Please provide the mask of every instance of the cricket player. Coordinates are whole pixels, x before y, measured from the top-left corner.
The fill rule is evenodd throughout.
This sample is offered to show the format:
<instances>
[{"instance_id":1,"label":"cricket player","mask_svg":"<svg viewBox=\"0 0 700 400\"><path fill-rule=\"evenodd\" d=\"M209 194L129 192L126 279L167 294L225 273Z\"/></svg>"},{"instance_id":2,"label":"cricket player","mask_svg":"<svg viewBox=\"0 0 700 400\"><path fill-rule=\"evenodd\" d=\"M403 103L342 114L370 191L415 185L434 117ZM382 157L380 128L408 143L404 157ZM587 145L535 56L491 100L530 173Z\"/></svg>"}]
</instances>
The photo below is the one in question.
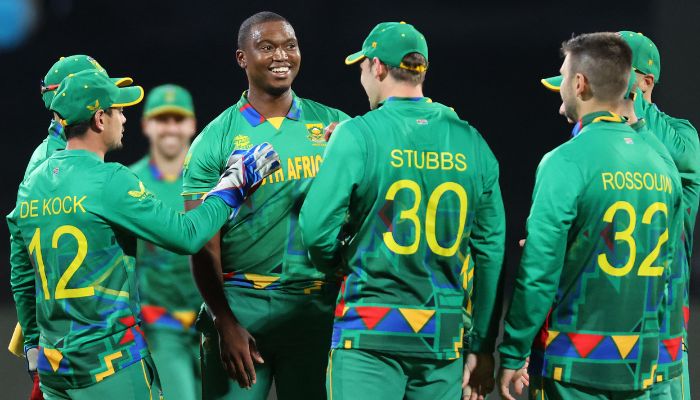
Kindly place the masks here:
<instances>
[{"instance_id":1,"label":"cricket player","mask_svg":"<svg viewBox=\"0 0 700 400\"><path fill-rule=\"evenodd\" d=\"M280 155L282 168L265 180L260 188L244 205L237 220L227 224L205 249L193 257L194 277L212 318L204 314L198 326L203 332L202 354L203 392L204 399L266 399L274 377L278 399L325 399L324 378L332 330L333 308L338 290L338 278L317 271L308 259L299 228L298 214L307 192L322 163L326 144L323 128L348 117L343 112L297 96L291 88L301 62L299 44L292 25L283 17L271 12L260 12L244 20L239 30L236 57L248 80L248 88L237 103L226 110L206 127L195 140L185 162L183 190L187 209L197 207L203 195L215 186L231 151L249 149L254 143L271 142Z\"/></svg>"},{"instance_id":2,"label":"cricket player","mask_svg":"<svg viewBox=\"0 0 700 400\"><path fill-rule=\"evenodd\" d=\"M199 358L199 336L193 325L202 300L191 277L188 257L171 252L146 241L139 240L136 259L136 271L138 275L142 325L154 361L158 370L164 397L172 399L193 400L201 398L201 372ZM176 210L184 209L184 202L181 196L182 184L182 166L196 128L194 109L191 95L185 88L171 83L153 88L146 97L142 121L142 130L149 140L150 146L149 154L130 167L152 193L169 207Z\"/></svg>"},{"instance_id":3,"label":"cricket player","mask_svg":"<svg viewBox=\"0 0 700 400\"><path fill-rule=\"evenodd\" d=\"M61 81L70 74L75 73L88 69L96 69L102 73L107 74L103 67L92 57L85 55L74 55L67 57L62 57L52 65L41 82L41 95L47 111ZM38 377L36 370L38 352L35 344L39 337L35 335L25 336L18 322L13 335L8 349L17 356L26 356L28 370L34 382L34 386L31 399L41 399ZM32 171L53 153L65 149L66 141L62 126L59 122L60 118L54 113L48 129L48 135L34 151L26 168L24 178L28 176ZM15 240L11 238L11 258L26 258L26 250ZM112 78L113 82L119 86L129 86L132 82L132 78ZM35 302L33 295L19 301ZM22 306L23 311L29 309Z\"/></svg>"},{"instance_id":4,"label":"cricket player","mask_svg":"<svg viewBox=\"0 0 700 400\"><path fill-rule=\"evenodd\" d=\"M118 88L103 72L92 69L70 75L61 82L50 108L60 116L67 140L66 150L55 153L32 172L20 186L16 208L7 220L14 238L27 250L30 260L12 258L12 289L16 299L36 296L35 302L17 302L20 325L38 339L38 367L42 391L47 399L142 399L158 397L158 380L138 320L138 300L134 270L135 236L182 253L194 253L238 210L248 192L280 164L269 144L261 144L246 152L232 154L229 167L202 207L194 212L183 215L156 200L132 172L117 163L104 163L103 158L106 152L120 147L124 121L123 108L137 104L144 97L141 87Z\"/></svg>"},{"instance_id":5,"label":"cricket player","mask_svg":"<svg viewBox=\"0 0 700 400\"><path fill-rule=\"evenodd\" d=\"M410 24L389 22L378 24L366 38L360 51L345 58L346 64L360 64L362 85L368 95L371 112L339 124L330 140L325 161L303 205L300 218L303 238L313 262L321 271L345 275L337 305L326 382L328 399L456 399L462 397L463 345L477 365L470 365L466 379L472 390L465 398L483 396L493 389L493 353L500 314L500 278L504 253L505 219L498 179L498 162L481 135L450 108L424 97L423 84L428 66L428 47L424 36Z\"/></svg>"},{"instance_id":6,"label":"cricket player","mask_svg":"<svg viewBox=\"0 0 700 400\"><path fill-rule=\"evenodd\" d=\"M700 146L697 132L689 121L671 117L661 111L652 101L651 94L660 77L660 56L657 46L644 34L628 31L617 32L630 46L633 54L632 61L634 84L632 88L634 103L634 113L643 120L648 132L658 138L670 154L681 178L683 207L683 222L684 226L681 238L683 245L676 250L682 252L685 259L678 257L679 267L670 277L666 320L662 327L663 336L660 351L659 365L656 372L658 383L652 388L652 398L690 399L690 385L688 367L686 331L689 315L689 267L691 263L693 233L700 195ZM541 80L549 90L558 91L561 77L553 77ZM666 378L676 375L679 368L683 368L683 375L672 380ZM683 348L682 358L677 350Z\"/></svg>"},{"instance_id":7,"label":"cricket player","mask_svg":"<svg viewBox=\"0 0 700 400\"><path fill-rule=\"evenodd\" d=\"M502 366L499 381L502 397L511 399L509 384L523 376L522 367L530 355L531 398L564 399L579 398L614 399L645 399L650 395L649 387L655 382L666 286L678 241L682 224L680 212L681 191L680 180L670 156L657 141L647 140L626 123L625 119L608 110L617 110L627 89L632 56L629 46L614 32L579 35L563 44L561 95L566 116L573 121L580 121L581 128L573 138L546 155L538 167L531 211L527 226L528 235L505 325L504 341L499 347Z\"/></svg>"}]
</instances>

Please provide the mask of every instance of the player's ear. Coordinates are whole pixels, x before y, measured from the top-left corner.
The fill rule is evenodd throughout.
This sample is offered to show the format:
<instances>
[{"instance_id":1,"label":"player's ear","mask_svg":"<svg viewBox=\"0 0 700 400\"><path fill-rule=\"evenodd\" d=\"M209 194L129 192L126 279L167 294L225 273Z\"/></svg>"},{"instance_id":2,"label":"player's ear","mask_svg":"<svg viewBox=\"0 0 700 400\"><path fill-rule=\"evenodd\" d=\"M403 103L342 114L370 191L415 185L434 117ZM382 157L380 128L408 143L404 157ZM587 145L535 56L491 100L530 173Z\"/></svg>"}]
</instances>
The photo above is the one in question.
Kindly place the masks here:
<instances>
[{"instance_id":1,"label":"player's ear","mask_svg":"<svg viewBox=\"0 0 700 400\"><path fill-rule=\"evenodd\" d=\"M95 131L99 133L101 133L104 129L105 123L104 119L105 111L101 109L94 114L92 119L91 122L91 128Z\"/></svg>"},{"instance_id":2,"label":"player's ear","mask_svg":"<svg viewBox=\"0 0 700 400\"><path fill-rule=\"evenodd\" d=\"M246 56L244 51L239 49L237 49L235 54L237 63L242 69L246 69L247 65Z\"/></svg>"},{"instance_id":3,"label":"player's ear","mask_svg":"<svg viewBox=\"0 0 700 400\"><path fill-rule=\"evenodd\" d=\"M589 83L585 76L580 73L576 73L574 79L575 87L575 91L576 97L579 97L583 99L586 99L588 95L589 89L588 85Z\"/></svg>"}]
</instances>

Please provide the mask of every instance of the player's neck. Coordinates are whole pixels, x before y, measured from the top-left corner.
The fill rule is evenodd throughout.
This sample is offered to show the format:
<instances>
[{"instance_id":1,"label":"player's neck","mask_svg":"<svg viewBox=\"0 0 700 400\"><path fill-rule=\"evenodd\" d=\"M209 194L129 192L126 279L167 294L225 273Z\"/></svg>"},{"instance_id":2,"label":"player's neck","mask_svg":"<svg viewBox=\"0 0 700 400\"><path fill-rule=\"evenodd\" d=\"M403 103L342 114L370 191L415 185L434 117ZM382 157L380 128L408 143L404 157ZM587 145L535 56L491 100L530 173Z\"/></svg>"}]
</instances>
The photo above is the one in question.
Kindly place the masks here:
<instances>
[{"instance_id":1,"label":"player's neck","mask_svg":"<svg viewBox=\"0 0 700 400\"><path fill-rule=\"evenodd\" d=\"M168 176L177 176L181 173L184 160L189 149L189 147L185 147L182 151L173 157L168 157L160 153L153 146L150 151L150 156L152 161L163 175Z\"/></svg>"},{"instance_id":2,"label":"player's neck","mask_svg":"<svg viewBox=\"0 0 700 400\"><path fill-rule=\"evenodd\" d=\"M103 161L107 150L107 149L101 140L88 132L81 137L74 137L67 140L66 150L86 150L94 153L100 157Z\"/></svg>"},{"instance_id":3,"label":"player's neck","mask_svg":"<svg viewBox=\"0 0 700 400\"><path fill-rule=\"evenodd\" d=\"M279 95L268 93L263 90L251 86L247 93L247 99L254 109L264 117L266 118L283 117L287 115L292 104L293 98L291 88Z\"/></svg>"},{"instance_id":4,"label":"player's neck","mask_svg":"<svg viewBox=\"0 0 700 400\"><path fill-rule=\"evenodd\" d=\"M578 110L578 118L580 119L586 115L596 112L611 112L618 113L620 106L619 104L612 104L605 102L600 102L593 99L579 103Z\"/></svg>"},{"instance_id":5,"label":"player's neck","mask_svg":"<svg viewBox=\"0 0 700 400\"><path fill-rule=\"evenodd\" d=\"M383 101L390 97L400 97L407 98L424 97L422 89L422 85L415 86L386 79L384 83L381 84L380 91L381 89L380 96Z\"/></svg>"}]
</instances>

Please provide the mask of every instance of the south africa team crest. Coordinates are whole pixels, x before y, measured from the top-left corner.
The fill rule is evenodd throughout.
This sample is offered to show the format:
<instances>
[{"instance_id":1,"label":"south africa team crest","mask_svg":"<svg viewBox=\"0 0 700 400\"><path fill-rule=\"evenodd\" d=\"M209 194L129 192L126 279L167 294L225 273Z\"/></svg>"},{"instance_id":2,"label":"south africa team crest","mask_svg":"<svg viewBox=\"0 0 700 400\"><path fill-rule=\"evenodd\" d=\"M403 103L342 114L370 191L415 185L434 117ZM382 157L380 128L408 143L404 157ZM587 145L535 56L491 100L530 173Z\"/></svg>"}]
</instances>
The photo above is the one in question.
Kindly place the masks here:
<instances>
[{"instance_id":1,"label":"south africa team crest","mask_svg":"<svg viewBox=\"0 0 700 400\"><path fill-rule=\"evenodd\" d=\"M253 147L253 146L250 140L250 137L245 135L238 135L233 138L235 149L238 149L247 150Z\"/></svg>"},{"instance_id":2,"label":"south africa team crest","mask_svg":"<svg viewBox=\"0 0 700 400\"><path fill-rule=\"evenodd\" d=\"M324 137L323 130L323 123L312 123L310 124L305 124L308 132L307 138L311 141L314 146L326 146L326 141Z\"/></svg>"}]
</instances>

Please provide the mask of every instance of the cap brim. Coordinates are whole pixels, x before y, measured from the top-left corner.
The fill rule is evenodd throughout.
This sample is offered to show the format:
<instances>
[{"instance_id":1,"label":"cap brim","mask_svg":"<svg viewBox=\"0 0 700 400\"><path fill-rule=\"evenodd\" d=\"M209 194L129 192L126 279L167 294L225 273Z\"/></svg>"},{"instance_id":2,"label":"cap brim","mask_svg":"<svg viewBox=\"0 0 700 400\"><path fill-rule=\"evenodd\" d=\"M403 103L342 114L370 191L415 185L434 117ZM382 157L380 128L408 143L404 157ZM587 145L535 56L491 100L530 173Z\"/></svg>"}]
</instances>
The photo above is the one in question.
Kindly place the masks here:
<instances>
[{"instance_id":1,"label":"cap brim","mask_svg":"<svg viewBox=\"0 0 700 400\"><path fill-rule=\"evenodd\" d=\"M119 88L119 94L117 98L115 103L110 106L112 107L127 107L132 106L141 102L144 96L144 89L140 86L131 86Z\"/></svg>"},{"instance_id":2,"label":"cap brim","mask_svg":"<svg viewBox=\"0 0 700 400\"><path fill-rule=\"evenodd\" d=\"M144 113L143 117L146 118L154 117L160 115L166 114L170 114L181 115L187 117L193 117L194 113L192 110L182 107L174 105L163 105L165 106L156 107Z\"/></svg>"},{"instance_id":3,"label":"cap brim","mask_svg":"<svg viewBox=\"0 0 700 400\"><path fill-rule=\"evenodd\" d=\"M362 60L366 57L363 53L364 52L360 51L350 55L345 58L345 64L347 65L351 65L356 63Z\"/></svg>"},{"instance_id":4,"label":"cap brim","mask_svg":"<svg viewBox=\"0 0 700 400\"><path fill-rule=\"evenodd\" d=\"M563 79L564 78L560 75L558 76L541 79L541 83L549 90L555 92L559 92L560 90L561 83Z\"/></svg>"},{"instance_id":5,"label":"cap brim","mask_svg":"<svg viewBox=\"0 0 700 400\"><path fill-rule=\"evenodd\" d=\"M133 79L129 77L124 77L122 78L110 78L115 85L119 87L124 87L129 86L133 84Z\"/></svg>"}]
</instances>

